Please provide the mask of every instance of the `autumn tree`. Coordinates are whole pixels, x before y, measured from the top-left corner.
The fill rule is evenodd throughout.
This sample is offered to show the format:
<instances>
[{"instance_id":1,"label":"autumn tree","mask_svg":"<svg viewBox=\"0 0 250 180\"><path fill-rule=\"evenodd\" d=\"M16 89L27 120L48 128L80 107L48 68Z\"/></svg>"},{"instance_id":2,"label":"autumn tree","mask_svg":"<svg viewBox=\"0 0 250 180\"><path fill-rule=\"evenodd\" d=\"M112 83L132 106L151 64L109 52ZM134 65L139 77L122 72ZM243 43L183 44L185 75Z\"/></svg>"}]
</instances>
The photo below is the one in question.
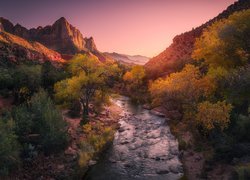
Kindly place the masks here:
<instances>
[{"instance_id":1,"label":"autumn tree","mask_svg":"<svg viewBox=\"0 0 250 180\"><path fill-rule=\"evenodd\" d=\"M223 67L227 69L234 68L249 63L250 45L250 41L248 40L250 35L250 10L243 11L237 12L230 16L226 19L221 20L214 23L205 30L200 38L196 41L194 51L192 57L197 60L205 60L206 64L212 67L216 67L219 66Z\"/></svg>"},{"instance_id":2,"label":"autumn tree","mask_svg":"<svg viewBox=\"0 0 250 180\"><path fill-rule=\"evenodd\" d=\"M123 77L123 81L124 80L127 93L131 96L133 100L138 101L142 100L140 99L145 99L145 95L147 90L145 87L146 87L145 77L146 75L145 70L143 66L135 65L137 66L133 66L131 70L126 72ZM144 97L141 96L143 95Z\"/></svg>"},{"instance_id":3,"label":"autumn tree","mask_svg":"<svg viewBox=\"0 0 250 180\"><path fill-rule=\"evenodd\" d=\"M170 74L167 78L163 79L161 78L155 81L150 85L149 90L153 99L153 104L156 106L161 105L167 108L177 106L177 108L182 111L186 109L186 112L194 110L196 107L198 100L203 97L208 97L216 88L211 78L207 76L203 77L202 76L198 68L193 65L186 65L182 71L180 72Z\"/></svg>"},{"instance_id":4,"label":"autumn tree","mask_svg":"<svg viewBox=\"0 0 250 180\"><path fill-rule=\"evenodd\" d=\"M196 119L197 123L198 124L202 126L206 132L209 131L210 131L215 128L217 128L221 130L225 129L228 125L230 121L230 113L232 109L232 105L230 104L228 104L224 101L219 101L215 103L211 103L207 101L203 102L198 104L198 111L196 115Z\"/></svg>"},{"instance_id":5,"label":"autumn tree","mask_svg":"<svg viewBox=\"0 0 250 180\"><path fill-rule=\"evenodd\" d=\"M89 113L89 104L98 98L101 101L106 99L108 91L108 79L114 71L115 67L111 66L107 66L96 59L95 57L79 54L74 57L69 63L69 71L72 75L72 77L61 81L55 84L56 98L64 102L71 102L77 100L81 104L82 110L83 120L87 120Z\"/></svg>"},{"instance_id":6,"label":"autumn tree","mask_svg":"<svg viewBox=\"0 0 250 180\"><path fill-rule=\"evenodd\" d=\"M138 65L134 66L131 70L131 71L126 72L123 78L125 82L126 81L129 82L133 82L134 84L138 84L142 83L143 79L145 76L145 71L143 67Z\"/></svg>"}]
</instances>

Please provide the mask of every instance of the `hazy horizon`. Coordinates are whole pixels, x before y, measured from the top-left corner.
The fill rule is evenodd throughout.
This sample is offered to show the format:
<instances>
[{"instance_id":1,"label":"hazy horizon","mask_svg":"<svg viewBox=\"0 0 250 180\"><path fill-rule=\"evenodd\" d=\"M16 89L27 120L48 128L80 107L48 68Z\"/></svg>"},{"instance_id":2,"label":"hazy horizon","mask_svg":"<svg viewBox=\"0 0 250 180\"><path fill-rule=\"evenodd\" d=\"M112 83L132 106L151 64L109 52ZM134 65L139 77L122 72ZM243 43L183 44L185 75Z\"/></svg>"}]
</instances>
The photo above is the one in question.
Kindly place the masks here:
<instances>
[{"instance_id":1,"label":"hazy horizon","mask_svg":"<svg viewBox=\"0 0 250 180\"><path fill-rule=\"evenodd\" d=\"M190 30L197 27L216 16L236 0L223 0L219 1L213 0L205 0L201 1L195 0L186 1L182 0L175 1L165 0L148 0L143 2L139 0L133 1L132 0L124 1L107 0L101 1L96 0L92 1L88 0L82 1L77 0L69 1L63 0L59 3L55 1L43 0L45 1L36 1L26 0L20 1L14 0L0 1L0 16L8 19L15 24L18 23L28 28L50 25L61 17L65 17L71 24L80 30L83 35L88 37L93 36L98 49L103 52L113 52L131 55L141 55L149 57L156 56L170 45L174 36Z\"/></svg>"}]
</instances>

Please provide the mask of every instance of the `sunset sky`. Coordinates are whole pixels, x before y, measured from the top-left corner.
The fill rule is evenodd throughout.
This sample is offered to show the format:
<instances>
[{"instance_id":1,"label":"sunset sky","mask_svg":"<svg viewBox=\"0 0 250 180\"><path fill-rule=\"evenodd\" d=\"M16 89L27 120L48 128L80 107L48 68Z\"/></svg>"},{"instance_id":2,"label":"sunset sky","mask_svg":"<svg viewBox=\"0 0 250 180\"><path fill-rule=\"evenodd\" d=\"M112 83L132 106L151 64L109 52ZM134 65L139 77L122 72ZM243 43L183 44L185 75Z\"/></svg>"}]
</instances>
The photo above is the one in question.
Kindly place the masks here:
<instances>
[{"instance_id":1,"label":"sunset sky","mask_svg":"<svg viewBox=\"0 0 250 180\"><path fill-rule=\"evenodd\" d=\"M93 36L98 49L101 51L115 52L133 55L139 54L151 57L158 54L170 45L174 36L198 26L212 18L225 9L228 5L232 4L235 0L59 0L0 0L0 16L4 17L15 23L19 23L28 28L47 25L52 23L59 18L63 16L74 26L78 28L85 37Z\"/></svg>"}]
</instances>

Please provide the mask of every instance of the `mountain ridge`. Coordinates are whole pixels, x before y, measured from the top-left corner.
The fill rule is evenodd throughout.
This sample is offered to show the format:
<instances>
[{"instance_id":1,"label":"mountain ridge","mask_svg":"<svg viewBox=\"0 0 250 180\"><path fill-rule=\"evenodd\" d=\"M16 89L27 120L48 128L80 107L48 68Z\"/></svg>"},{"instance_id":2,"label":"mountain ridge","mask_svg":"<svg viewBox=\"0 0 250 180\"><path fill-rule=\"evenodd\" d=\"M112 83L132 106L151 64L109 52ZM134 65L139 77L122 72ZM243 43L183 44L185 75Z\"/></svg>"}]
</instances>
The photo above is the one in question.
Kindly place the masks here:
<instances>
[{"instance_id":1,"label":"mountain ridge","mask_svg":"<svg viewBox=\"0 0 250 180\"><path fill-rule=\"evenodd\" d=\"M40 26L34 28L28 29L19 24L14 25L8 20L2 17L1 16L0 21L5 31L31 41L36 41L53 50L58 52L62 54L68 54L72 55L77 53L91 51L89 52L93 52L97 51L96 46L92 37L88 38L83 36L81 32L67 21L66 18L62 17L55 21L52 25L48 25L44 27Z\"/></svg>"},{"instance_id":2,"label":"mountain ridge","mask_svg":"<svg viewBox=\"0 0 250 180\"><path fill-rule=\"evenodd\" d=\"M44 27L40 26L36 28L27 29L18 23L15 25L6 18L0 17L0 31L3 31L19 37L26 40L26 41L31 43L36 41L45 47L54 51L60 54L62 59L68 60L72 58L75 54L80 53L84 53L90 54L95 56L102 62L109 61L109 62L114 60L106 56L98 50L94 41L94 37L83 37L82 33L76 28L67 21L66 18L62 17L54 22L52 25L48 25ZM25 47L19 47L22 49ZM18 45L21 46L20 42Z\"/></svg>"},{"instance_id":3,"label":"mountain ridge","mask_svg":"<svg viewBox=\"0 0 250 180\"><path fill-rule=\"evenodd\" d=\"M64 63L65 61L59 53L47 48L41 44L37 42L31 42L24 39L18 36L2 31L0 33L0 59L3 60L7 60L13 62L18 62L27 60L31 60L40 62L44 62L48 60L52 62L53 64Z\"/></svg>"},{"instance_id":4,"label":"mountain ridge","mask_svg":"<svg viewBox=\"0 0 250 180\"><path fill-rule=\"evenodd\" d=\"M191 57L191 56L196 38L200 37L202 33L203 30L214 22L216 21L227 17L233 13L237 11L238 11L250 8L250 0L240 0L227 7L227 9L222 12L217 16L198 27L194 28L191 30L178 35L173 38L173 41L171 45L158 55L152 58L145 64L145 68L147 72L149 77L155 79L155 78L165 76L173 72L174 72L178 71L182 69L186 63L189 63L193 61Z\"/></svg>"},{"instance_id":5,"label":"mountain ridge","mask_svg":"<svg viewBox=\"0 0 250 180\"><path fill-rule=\"evenodd\" d=\"M113 53L108 52L104 52L104 54L112 58L117 61L122 63L134 65L136 64L140 65L144 65L150 58L145 56L139 55L129 55L120 53L112 52Z\"/></svg>"}]
</instances>

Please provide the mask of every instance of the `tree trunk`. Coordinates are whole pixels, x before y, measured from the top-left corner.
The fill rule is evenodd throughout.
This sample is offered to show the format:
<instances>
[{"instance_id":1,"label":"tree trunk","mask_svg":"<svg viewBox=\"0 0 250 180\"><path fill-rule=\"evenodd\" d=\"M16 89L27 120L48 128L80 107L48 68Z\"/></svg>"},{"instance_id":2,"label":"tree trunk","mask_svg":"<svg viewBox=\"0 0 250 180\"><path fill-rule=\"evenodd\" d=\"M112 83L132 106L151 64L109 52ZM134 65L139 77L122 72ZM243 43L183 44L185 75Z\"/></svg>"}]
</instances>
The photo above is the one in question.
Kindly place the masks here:
<instances>
[{"instance_id":1,"label":"tree trunk","mask_svg":"<svg viewBox=\"0 0 250 180\"><path fill-rule=\"evenodd\" d=\"M88 101L84 102L85 101L81 100L80 101L82 108L82 122L81 120L82 124L84 124L88 123L89 113L89 105Z\"/></svg>"}]
</instances>

